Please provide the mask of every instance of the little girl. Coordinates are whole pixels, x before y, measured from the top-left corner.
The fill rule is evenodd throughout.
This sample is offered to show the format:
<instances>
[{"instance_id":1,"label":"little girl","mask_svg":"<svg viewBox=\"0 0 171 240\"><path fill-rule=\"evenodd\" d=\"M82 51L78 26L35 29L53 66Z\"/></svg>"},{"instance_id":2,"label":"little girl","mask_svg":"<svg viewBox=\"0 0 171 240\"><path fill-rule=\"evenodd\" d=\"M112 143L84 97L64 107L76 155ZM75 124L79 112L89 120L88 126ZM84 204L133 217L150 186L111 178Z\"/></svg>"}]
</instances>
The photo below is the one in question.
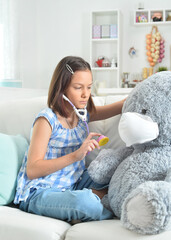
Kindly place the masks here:
<instances>
[{"instance_id":1,"label":"little girl","mask_svg":"<svg viewBox=\"0 0 171 240\"><path fill-rule=\"evenodd\" d=\"M97 147L99 150L99 145L95 138L101 135L98 133L88 133L88 129L84 120L81 116L85 117L87 121L93 121L105 119L121 113L123 101L104 106L95 107L91 96L92 76L90 65L81 58L77 57L69 56L62 59L57 66L54 72L49 89L48 98L48 107L41 111L37 116L33 124L30 145L25 155L17 180L17 190L14 203L19 204L19 208L24 211L68 221L76 220L87 221L109 219L114 215L102 205L101 198L107 193L107 186L96 184L91 180L85 167L85 158L86 154L92 151ZM78 109L82 109L80 113Z\"/></svg>"}]
</instances>

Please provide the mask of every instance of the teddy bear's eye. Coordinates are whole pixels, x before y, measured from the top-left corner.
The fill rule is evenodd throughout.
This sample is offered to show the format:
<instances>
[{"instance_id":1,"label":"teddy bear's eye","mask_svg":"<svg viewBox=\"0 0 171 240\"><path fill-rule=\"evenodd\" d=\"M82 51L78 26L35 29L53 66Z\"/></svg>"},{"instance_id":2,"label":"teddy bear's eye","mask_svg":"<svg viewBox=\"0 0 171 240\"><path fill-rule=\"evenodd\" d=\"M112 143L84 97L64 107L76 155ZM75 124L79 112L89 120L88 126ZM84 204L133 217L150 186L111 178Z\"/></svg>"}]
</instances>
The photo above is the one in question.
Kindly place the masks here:
<instances>
[{"instance_id":1,"label":"teddy bear's eye","mask_svg":"<svg viewBox=\"0 0 171 240\"><path fill-rule=\"evenodd\" d=\"M147 110L146 109L142 109L142 114L146 114Z\"/></svg>"}]
</instances>

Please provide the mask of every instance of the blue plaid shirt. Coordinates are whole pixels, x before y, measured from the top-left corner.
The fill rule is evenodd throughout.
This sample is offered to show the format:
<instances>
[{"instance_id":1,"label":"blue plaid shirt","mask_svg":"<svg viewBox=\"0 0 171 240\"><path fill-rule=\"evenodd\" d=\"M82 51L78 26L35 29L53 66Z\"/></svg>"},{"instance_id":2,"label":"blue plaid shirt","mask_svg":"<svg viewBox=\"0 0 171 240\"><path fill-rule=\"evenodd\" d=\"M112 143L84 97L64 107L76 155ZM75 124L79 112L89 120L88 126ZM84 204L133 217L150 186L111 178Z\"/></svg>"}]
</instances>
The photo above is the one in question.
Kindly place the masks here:
<instances>
[{"instance_id":1,"label":"blue plaid shirt","mask_svg":"<svg viewBox=\"0 0 171 240\"><path fill-rule=\"evenodd\" d=\"M27 162L28 150L27 150L24 157L22 165L17 178L17 189L14 201L15 204L17 204L21 201L25 201L28 198L31 188L35 188L37 189L42 188L46 188L55 187L62 191L66 189L69 189L72 185L76 183L82 174L85 168L85 159L74 163L64 168L44 177L37 178L32 180L28 179L26 172L26 166ZM49 159L58 158L67 154L71 153L75 151L80 147L87 136L87 132L86 128L85 123L80 120L79 121L76 127L72 129L64 128L58 120L56 115L50 108L46 108L39 113L35 120L33 126L35 122L39 117L45 117L50 124L52 128L52 133L48 144L46 153L44 159Z\"/></svg>"}]
</instances>

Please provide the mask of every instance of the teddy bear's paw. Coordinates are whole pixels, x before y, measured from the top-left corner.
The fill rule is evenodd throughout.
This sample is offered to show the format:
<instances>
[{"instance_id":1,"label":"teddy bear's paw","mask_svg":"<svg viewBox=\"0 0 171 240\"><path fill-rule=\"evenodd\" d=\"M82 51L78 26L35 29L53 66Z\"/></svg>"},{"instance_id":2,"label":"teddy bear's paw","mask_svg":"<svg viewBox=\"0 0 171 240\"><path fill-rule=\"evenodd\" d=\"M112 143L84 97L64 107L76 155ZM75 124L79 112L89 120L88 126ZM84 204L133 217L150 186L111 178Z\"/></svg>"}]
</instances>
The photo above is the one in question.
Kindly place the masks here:
<instances>
[{"instance_id":1,"label":"teddy bear's paw","mask_svg":"<svg viewBox=\"0 0 171 240\"><path fill-rule=\"evenodd\" d=\"M147 226L152 222L153 218L154 208L151 203L151 202L148 201L143 195L139 194L133 198L128 202L127 207L127 216L129 223L140 228L146 227Z\"/></svg>"},{"instance_id":2,"label":"teddy bear's paw","mask_svg":"<svg viewBox=\"0 0 171 240\"><path fill-rule=\"evenodd\" d=\"M165 230L171 229L171 186L169 183L162 181L156 182L147 182L142 184L130 193L125 200L122 206L122 212L121 219L125 227L136 232L143 234L156 234L161 232Z\"/></svg>"},{"instance_id":3,"label":"teddy bear's paw","mask_svg":"<svg viewBox=\"0 0 171 240\"><path fill-rule=\"evenodd\" d=\"M94 181L95 182L101 184L108 184L113 174L113 167L114 165L113 160L114 150L112 149L102 149L96 158L96 159L91 162L88 168L88 172L90 176Z\"/></svg>"}]
</instances>

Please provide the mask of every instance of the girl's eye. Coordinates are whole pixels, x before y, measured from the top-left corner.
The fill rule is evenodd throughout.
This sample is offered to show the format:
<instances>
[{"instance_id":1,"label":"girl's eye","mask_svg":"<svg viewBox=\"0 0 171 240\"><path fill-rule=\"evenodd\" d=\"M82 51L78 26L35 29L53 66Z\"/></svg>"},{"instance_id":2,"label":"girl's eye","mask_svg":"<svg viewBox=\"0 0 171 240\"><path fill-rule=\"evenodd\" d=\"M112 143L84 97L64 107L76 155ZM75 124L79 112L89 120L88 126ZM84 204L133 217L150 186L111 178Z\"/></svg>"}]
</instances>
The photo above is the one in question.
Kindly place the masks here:
<instances>
[{"instance_id":1,"label":"girl's eye","mask_svg":"<svg viewBox=\"0 0 171 240\"><path fill-rule=\"evenodd\" d=\"M142 109L142 114L144 114L145 115L147 111L146 109Z\"/></svg>"}]
</instances>

